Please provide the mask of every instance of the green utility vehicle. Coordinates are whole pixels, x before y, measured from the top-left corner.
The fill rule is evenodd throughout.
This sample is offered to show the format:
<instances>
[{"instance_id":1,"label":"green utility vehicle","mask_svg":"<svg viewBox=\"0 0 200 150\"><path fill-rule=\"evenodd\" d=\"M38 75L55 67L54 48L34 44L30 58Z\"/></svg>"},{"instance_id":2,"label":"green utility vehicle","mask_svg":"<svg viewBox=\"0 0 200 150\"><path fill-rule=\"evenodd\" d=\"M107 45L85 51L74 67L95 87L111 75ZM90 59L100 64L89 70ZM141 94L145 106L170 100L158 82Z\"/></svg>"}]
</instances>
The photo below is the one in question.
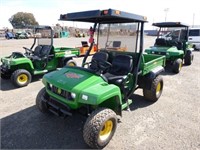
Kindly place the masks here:
<instances>
[{"instance_id":1,"label":"green utility vehicle","mask_svg":"<svg viewBox=\"0 0 200 150\"><path fill-rule=\"evenodd\" d=\"M117 10L110 9L106 10L97 10L71 13L60 15L60 20L65 21L76 21L90 23L89 26L94 22L93 31L97 33L97 39L98 51L92 57L90 61L88 61L91 56L89 56L91 50L96 41L94 39L90 46L90 47L82 62L82 67L73 67L67 66L58 71L54 71L43 76L43 82L45 86L38 94L36 100L36 105L40 111L45 113L50 111L59 116L71 116L74 111L79 112L88 116L83 129L83 137L86 143L92 148L102 148L106 146L114 135L117 125L117 115L121 117L123 109L129 109L129 105L133 102L130 97L136 89L141 88L143 89L144 96L147 100L155 102L159 99L163 90L163 79L159 74L164 70L165 60L165 56L142 54L143 50L143 36L144 24L146 21L146 17ZM110 41L121 41L119 45L114 47L110 45ZM128 48L126 51L121 51L120 46Z\"/></svg>"},{"instance_id":2,"label":"green utility vehicle","mask_svg":"<svg viewBox=\"0 0 200 150\"><path fill-rule=\"evenodd\" d=\"M51 27L47 26L39 26L35 28L35 36L34 41L30 49L25 47L22 47L26 50L24 54L20 52L14 52L9 56L1 58L1 78L3 79L7 79L11 78L12 83L17 87L22 87L28 85L31 81L33 75L36 75L43 74L49 71L55 70L59 67L62 67L66 65L74 66L77 64L76 63L72 58L77 55L78 51L77 49L69 48L54 48L53 43L53 32Z\"/></svg>"},{"instance_id":3,"label":"green utility vehicle","mask_svg":"<svg viewBox=\"0 0 200 150\"><path fill-rule=\"evenodd\" d=\"M152 54L165 55L166 57L167 63L165 64L170 64L168 65L172 66L172 71L175 73L179 73L182 67L184 61L185 66L186 65L191 65L193 60L192 47L188 42L188 30L189 26L180 22L163 22L159 23L153 23L153 26L160 27L157 38L155 42L154 46L150 47L144 51L148 54ZM165 34L163 34L167 32L169 33Z\"/></svg>"}]
</instances>

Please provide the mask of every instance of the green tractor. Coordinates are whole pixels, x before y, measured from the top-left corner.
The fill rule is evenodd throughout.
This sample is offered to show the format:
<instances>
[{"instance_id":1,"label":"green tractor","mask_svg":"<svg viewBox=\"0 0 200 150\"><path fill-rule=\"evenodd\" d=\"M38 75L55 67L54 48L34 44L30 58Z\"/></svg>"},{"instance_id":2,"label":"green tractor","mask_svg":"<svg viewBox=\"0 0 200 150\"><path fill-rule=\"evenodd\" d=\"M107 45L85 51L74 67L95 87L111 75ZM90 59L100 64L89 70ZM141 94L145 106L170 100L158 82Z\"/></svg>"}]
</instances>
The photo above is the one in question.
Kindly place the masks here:
<instances>
[{"instance_id":1,"label":"green tractor","mask_svg":"<svg viewBox=\"0 0 200 150\"><path fill-rule=\"evenodd\" d=\"M55 70L59 67L62 67L66 65L75 66L76 66L76 62L72 58L78 54L78 49L68 48L54 48L53 43L53 32L51 27L49 26L39 26L35 28L35 37L32 45L30 49L25 47L22 47L25 49L25 53L18 52L14 52L9 56L1 58L1 78L4 79L11 79L12 83L17 87L21 87L26 86L31 82L32 78L32 76L37 75L45 74L45 73L50 71Z\"/></svg>"},{"instance_id":2,"label":"green tractor","mask_svg":"<svg viewBox=\"0 0 200 150\"><path fill-rule=\"evenodd\" d=\"M130 110L129 106L132 102L131 96L137 88L142 88L144 96L147 100L154 102L158 100L162 93L163 89L163 80L160 74L164 69L165 63L165 56L143 54L143 36L144 24L146 21L146 17L121 11L117 10L110 9L106 10L96 10L71 13L60 15L60 20L65 21L76 21L88 23L94 23L93 28L93 33L97 32L96 36L97 38L98 51L89 60L89 55L92 48L96 41L91 39L92 43L83 60L81 67L72 67L68 66L64 67L60 70L48 73L43 76L43 83L45 87L41 89L36 98L36 105L39 110L44 113L51 112L59 116L72 116L73 112L79 112L87 116L87 119L83 128L83 137L85 142L92 148L102 148L106 146L112 138L116 130L118 121L118 116L122 116L122 110L126 109ZM110 45L110 41L121 41L117 48ZM126 46L127 50L123 51L120 50L120 46L122 47ZM123 31L119 32L121 28Z\"/></svg>"},{"instance_id":3,"label":"green tractor","mask_svg":"<svg viewBox=\"0 0 200 150\"><path fill-rule=\"evenodd\" d=\"M191 65L194 57L192 53L193 48L192 47L188 42L188 30L189 26L180 22L163 22L159 23L153 23L153 26L159 27L160 28L154 46L151 47L145 50L146 53L149 54L165 55L166 57L167 64L171 67L173 72L175 73L179 73L182 67L184 61L185 66L186 65ZM163 34L166 33L168 34Z\"/></svg>"}]
</instances>

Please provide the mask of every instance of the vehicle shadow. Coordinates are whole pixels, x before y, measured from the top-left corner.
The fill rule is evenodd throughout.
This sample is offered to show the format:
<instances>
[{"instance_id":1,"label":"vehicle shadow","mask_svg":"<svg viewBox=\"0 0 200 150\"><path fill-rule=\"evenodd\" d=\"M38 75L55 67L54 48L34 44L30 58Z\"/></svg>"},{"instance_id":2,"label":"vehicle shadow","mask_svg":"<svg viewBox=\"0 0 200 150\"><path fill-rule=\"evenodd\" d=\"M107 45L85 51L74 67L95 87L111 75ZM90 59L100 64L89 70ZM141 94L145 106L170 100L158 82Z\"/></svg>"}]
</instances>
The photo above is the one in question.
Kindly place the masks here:
<instances>
[{"instance_id":1,"label":"vehicle shadow","mask_svg":"<svg viewBox=\"0 0 200 150\"><path fill-rule=\"evenodd\" d=\"M85 143L82 136L82 130L85 120L85 118L78 114L72 116L64 119L53 115L54 114L43 114L34 106L33 106L26 109L6 117L1 119L1 148L4 149L90 149Z\"/></svg>"},{"instance_id":2,"label":"vehicle shadow","mask_svg":"<svg viewBox=\"0 0 200 150\"><path fill-rule=\"evenodd\" d=\"M169 64L165 66L165 71L160 74L166 76L164 75L168 75L173 76L178 74L180 73L174 73L172 70L172 65L169 65ZM182 68L183 69L185 67L187 67L187 65L183 65ZM181 72L181 71L180 70L180 72Z\"/></svg>"},{"instance_id":3,"label":"vehicle shadow","mask_svg":"<svg viewBox=\"0 0 200 150\"><path fill-rule=\"evenodd\" d=\"M145 100L146 99L142 96L137 94L132 94L130 98L131 98L133 102L130 106L130 110L133 111L139 108L142 108L150 106L151 105L155 103L153 102L149 102L151 101Z\"/></svg>"},{"instance_id":4,"label":"vehicle shadow","mask_svg":"<svg viewBox=\"0 0 200 150\"><path fill-rule=\"evenodd\" d=\"M0 90L5 91L13 90L17 88L18 87L15 87L12 83L10 79L4 79L0 78ZM34 82L40 81L41 80L43 76L41 75L37 76L33 76L35 77L31 79L33 80L28 84L30 84Z\"/></svg>"}]
</instances>

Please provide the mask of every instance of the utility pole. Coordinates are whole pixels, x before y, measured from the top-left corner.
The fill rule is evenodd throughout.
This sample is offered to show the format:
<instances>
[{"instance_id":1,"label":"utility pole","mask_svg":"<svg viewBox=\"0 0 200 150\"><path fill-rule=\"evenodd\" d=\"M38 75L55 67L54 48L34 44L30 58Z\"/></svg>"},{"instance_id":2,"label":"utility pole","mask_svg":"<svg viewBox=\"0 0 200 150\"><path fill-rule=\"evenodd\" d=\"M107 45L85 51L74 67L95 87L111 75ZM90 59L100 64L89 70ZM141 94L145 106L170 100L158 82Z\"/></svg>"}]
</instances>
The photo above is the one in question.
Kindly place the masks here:
<instances>
[{"instance_id":1,"label":"utility pole","mask_svg":"<svg viewBox=\"0 0 200 150\"><path fill-rule=\"evenodd\" d=\"M169 8L165 8L164 10L165 14L165 23L167 19L167 14L169 10Z\"/></svg>"},{"instance_id":2,"label":"utility pole","mask_svg":"<svg viewBox=\"0 0 200 150\"><path fill-rule=\"evenodd\" d=\"M194 12L193 14L193 18L192 27L194 27L195 14Z\"/></svg>"}]
</instances>

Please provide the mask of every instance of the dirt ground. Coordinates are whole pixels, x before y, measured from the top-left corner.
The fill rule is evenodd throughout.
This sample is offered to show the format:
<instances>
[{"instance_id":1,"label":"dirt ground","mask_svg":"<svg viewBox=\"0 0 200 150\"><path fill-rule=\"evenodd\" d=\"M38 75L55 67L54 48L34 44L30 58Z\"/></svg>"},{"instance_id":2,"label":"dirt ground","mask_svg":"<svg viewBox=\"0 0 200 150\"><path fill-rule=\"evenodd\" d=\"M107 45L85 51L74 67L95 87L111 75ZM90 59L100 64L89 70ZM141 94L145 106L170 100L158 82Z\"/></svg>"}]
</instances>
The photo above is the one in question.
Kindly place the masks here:
<instances>
[{"instance_id":1,"label":"dirt ground","mask_svg":"<svg viewBox=\"0 0 200 150\"><path fill-rule=\"evenodd\" d=\"M131 112L123 111L123 115L113 138L105 149L107 150L112 149L132 149L139 150L143 149L156 150L160 149L165 150L194 150L200 149L200 51L194 51L194 63L190 66L183 66L180 74L173 74L169 71L163 72L164 84L164 90L162 95L156 103L152 103L145 101L142 95L142 90L138 90L132 95L133 103L131 106ZM64 119L51 115L45 115L40 113L35 106L35 99L38 92L43 86L40 78L35 78L33 82L26 87L22 88L16 88L11 84L10 80L1 80L0 102L1 132L1 149L88 149L89 147L84 143L82 135L82 129L84 124L85 118L78 114ZM30 47L32 40L10 40L0 39L0 57L8 55L13 51L19 51L24 52L22 46ZM85 39L75 38L69 38L65 39L55 39L54 42L55 46L67 46L72 47L80 45L80 41ZM146 48L153 44L154 37L145 37L145 48ZM82 58L77 58L78 64L80 64Z\"/></svg>"}]
</instances>

